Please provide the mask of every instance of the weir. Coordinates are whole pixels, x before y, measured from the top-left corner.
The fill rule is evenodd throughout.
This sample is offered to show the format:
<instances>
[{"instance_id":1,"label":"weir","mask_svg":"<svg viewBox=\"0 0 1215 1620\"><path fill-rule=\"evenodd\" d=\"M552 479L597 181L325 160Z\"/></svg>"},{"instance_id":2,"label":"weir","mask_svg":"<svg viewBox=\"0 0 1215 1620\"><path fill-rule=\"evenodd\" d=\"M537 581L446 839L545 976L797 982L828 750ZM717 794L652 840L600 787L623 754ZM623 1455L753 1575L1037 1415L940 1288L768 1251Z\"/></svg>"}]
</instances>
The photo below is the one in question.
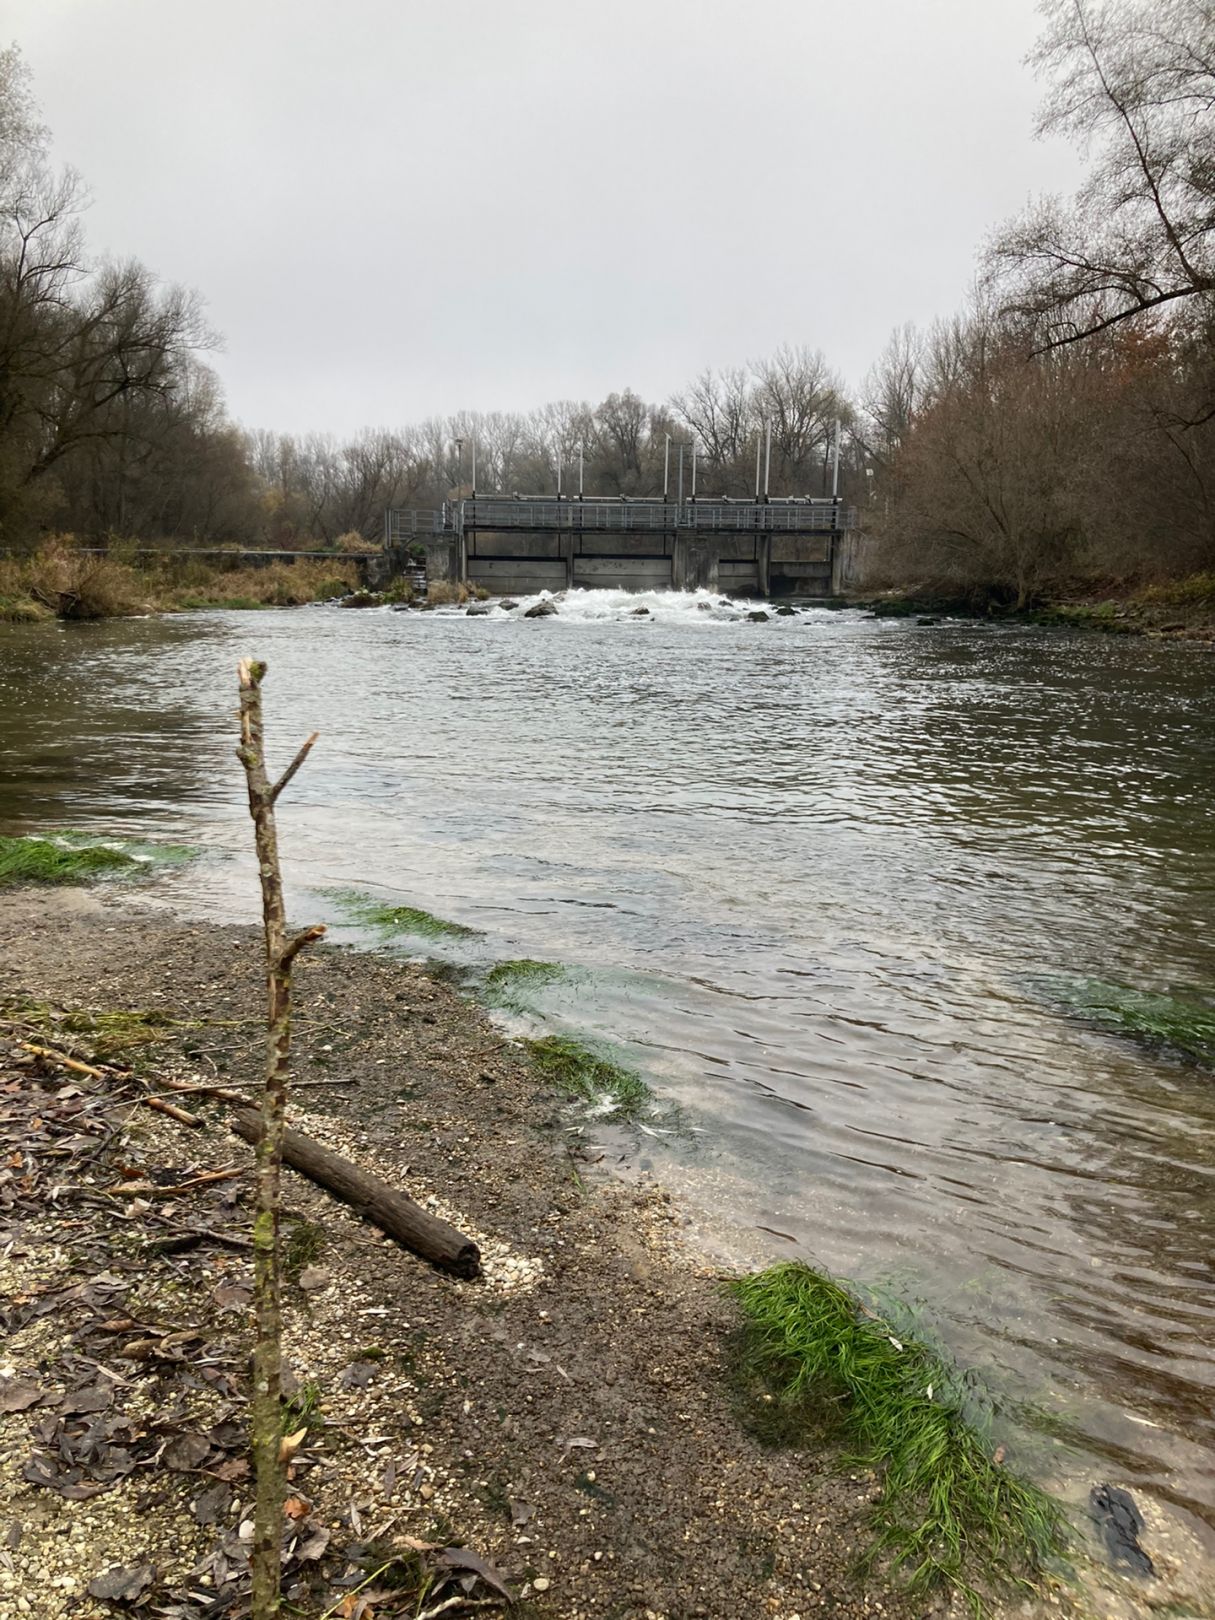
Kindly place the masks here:
<instances>
[{"instance_id":1,"label":"weir","mask_svg":"<svg viewBox=\"0 0 1215 1620\"><path fill-rule=\"evenodd\" d=\"M828 597L839 592L843 536L856 525L855 511L836 498L779 498L767 500L669 500L629 497L489 497L466 498L429 511L390 509L385 516L385 549L398 555L421 547L430 581L466 582L498 594L520 595L571 588L645 590L702 588L736 595Z\"/></svg>"}]
</instances>

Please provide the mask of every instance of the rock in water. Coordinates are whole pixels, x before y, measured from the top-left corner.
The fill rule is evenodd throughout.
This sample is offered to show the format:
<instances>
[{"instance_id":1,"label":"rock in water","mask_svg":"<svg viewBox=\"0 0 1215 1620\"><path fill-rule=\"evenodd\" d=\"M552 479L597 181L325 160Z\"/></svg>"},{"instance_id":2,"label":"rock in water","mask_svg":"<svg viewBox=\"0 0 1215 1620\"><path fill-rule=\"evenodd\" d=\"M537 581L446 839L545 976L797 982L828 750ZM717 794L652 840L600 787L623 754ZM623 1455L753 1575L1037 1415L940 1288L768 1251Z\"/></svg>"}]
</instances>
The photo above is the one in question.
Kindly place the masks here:
<instances>
[{"instance_id":1,"label":"rock in water","mask_svg":"<svg viewBox=\"0 0 1215 1620\"><path fill-rule=\"evenodd\" d=\"M750 622L767 622L771 616L765 611L761 610L753 610L748 613L747 617Z\"/></svg>"},{"instance_id":2,"label":"rock in water","mask_svg":"<svg viewBox=\"0 0 1215 1620\"><path fill-rule=\"evenodd\" d=\"M505 611L509 611L518 607L518 603L513 599L503 599L498 605Z\"/></svg>"},{"instance_id":3,"label":"rock in water","mask_svg":"<svg viewBox=\"0 0 1215 1620\"><path fill-rule=\"evenodd\" d=\"M650 610L643 605L631 610L631 616L637 617L646 616L650 616Z\"/></svg>"},{"instance_id":4,"label":"rock in water","mask_svg":"<svg viewBox=\"0 0 1215 1620\"><path fill-rule=\"evenodd\" d=\"M792 607L788 605L782 605L776 609L777 616L796 616L796 610Z\"/></svg>"},{"instance_id":5,"label":"rock in water","mask_svg":"<svg viewBox=\"0 0 1215 1620\"><path fill-rule=\"evenodd\" d=\"M1155 1575L1153 1561L1139 1544L1138 1535L1145 1527L1145 1523L1134 1501L1126 1491L1107 1483L1095 1486L1090 1490L1089 1504L1091 1515L1101 1531L1113 1563L1143 1575Z\"/></svg>"},{"instance_id":6,"label":"rock in water","mask_svg":"<svg viewBox=\"0 0 1215 1620\"><path fill-rule=\"evenodd\" d=\"M524 617L531 618L557 616L557 608L552 600L542 600L525 611Z\"/></svg>"},{"instance_id":7,"label":"rock in water","mask_svg":"<svg viewBox=\"0 0 1215 1620\"><path fill-rule=\"evenodd\" d=\"M466 610L466 616L487 616L490 612L489 606L483 603L476 602L469 605Z\"/></svg>"}]
</instances>

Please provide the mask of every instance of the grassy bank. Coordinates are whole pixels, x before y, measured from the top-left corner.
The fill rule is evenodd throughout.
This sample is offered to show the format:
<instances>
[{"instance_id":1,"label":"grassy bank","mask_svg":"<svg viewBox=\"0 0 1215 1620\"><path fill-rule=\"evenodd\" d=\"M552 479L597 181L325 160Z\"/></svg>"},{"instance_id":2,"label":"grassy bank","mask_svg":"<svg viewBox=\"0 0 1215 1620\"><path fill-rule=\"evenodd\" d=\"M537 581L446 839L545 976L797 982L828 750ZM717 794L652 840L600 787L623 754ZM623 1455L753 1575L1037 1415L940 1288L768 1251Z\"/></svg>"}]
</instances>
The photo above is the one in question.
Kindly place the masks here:
<instances>
[{"instance_id":1,"label":"grassy bank","mask_svg":"<svg viewBox=\"0 0 1215 1620\"><path fill-rule=\"evenodd\" d=\"M358 588L357 564L340 556L271 563L264 566L223 568L201 558L173 557L135 561L121 553L105 556L91 555L63 541L52 541L30 556L0 559L0 622L35 622L54 619L92 620L203 608L262 608L292 606L343 596Z\"/></svg>"},{"instance_id":2,"label":"grassy bank","mask_svg":"<svg viewBox=\"0 0 1215 1620\"><path fill-rule=\"evenodd\" d=\"M843 1441L862 1464L879 1470L883 1487L873 1510L874 1541L866 1559L884 1556L906 1575L912 1591L946 1583L974 1595L974 1581L1031 1578L1061 1543L1062 1519L1052 1500L1002 1466L1003 1456L973 1414L977 1403L954 1369L926 1345L898 1337L887 1322L837 1282L799 1263L786 1263L728 1285L744 1316L739 1374L758 1402L767 1439L796 1444L825 1435Z\"/></svg>"}]
</instances>

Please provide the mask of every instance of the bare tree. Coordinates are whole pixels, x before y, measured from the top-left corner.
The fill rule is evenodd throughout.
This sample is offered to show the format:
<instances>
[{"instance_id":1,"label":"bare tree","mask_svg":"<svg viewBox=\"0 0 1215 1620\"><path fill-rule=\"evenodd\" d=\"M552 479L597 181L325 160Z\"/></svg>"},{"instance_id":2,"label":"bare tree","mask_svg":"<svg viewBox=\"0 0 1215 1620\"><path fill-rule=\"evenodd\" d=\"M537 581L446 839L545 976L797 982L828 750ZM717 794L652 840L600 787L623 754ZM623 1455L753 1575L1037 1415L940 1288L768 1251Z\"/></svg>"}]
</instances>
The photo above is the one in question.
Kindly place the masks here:
<instances>
[{"instance_id":1,"label":"bare tree","mask_svg":"<svg viewBox=\"0 0 1215 1620\"><path fill-rule=\"evenodd\" d=\"M988 258L1008 308L1029 321L1039 348L1076 342L1132 318L1215 293L1215 7L1210 0L1046 0L1047 28L1031 60L1054 80L1039 121L1040 133L1066 136L1095 152L1089 177L1072 203L1046 199L996 237Z\"/></svg>"}]
</instances>

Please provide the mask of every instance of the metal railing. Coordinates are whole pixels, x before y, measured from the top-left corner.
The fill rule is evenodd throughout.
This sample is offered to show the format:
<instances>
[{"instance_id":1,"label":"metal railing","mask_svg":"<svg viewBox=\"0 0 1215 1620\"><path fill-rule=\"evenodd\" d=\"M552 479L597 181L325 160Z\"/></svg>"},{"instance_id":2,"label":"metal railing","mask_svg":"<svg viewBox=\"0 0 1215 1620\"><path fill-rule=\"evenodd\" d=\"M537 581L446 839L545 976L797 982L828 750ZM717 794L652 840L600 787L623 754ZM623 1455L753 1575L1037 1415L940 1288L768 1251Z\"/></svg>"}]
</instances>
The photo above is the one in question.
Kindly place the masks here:
<instances>
[{"instance_id":1,"label":"metal railing","mask_svg":"<svg viewBox=\"0 0 1215 1620\"><path fill-rule=\"evenodd\" d=\"M439 509L389 509L385 515L385 544L389 547L406 545L415 540L453 532L452 509L448 504Z\"/></svg>"},{"instance_id":2,"label":"metal railing","mask_svg":"<svg viewBox=\"0 0 1215 1620\"><path fill-rule=\"evenodd\" d=\"M856 527L856 510L830 498L780 499L763 502L722 500L673 502L644 498L504 498L496 496L449 503L437 510L390 509L386 514L385 539L389 546L405 544L431 536L463 534L471 530L549 532L676 532L680 530L731 533L830 533Z\"/></svg>"}]
</instances>

